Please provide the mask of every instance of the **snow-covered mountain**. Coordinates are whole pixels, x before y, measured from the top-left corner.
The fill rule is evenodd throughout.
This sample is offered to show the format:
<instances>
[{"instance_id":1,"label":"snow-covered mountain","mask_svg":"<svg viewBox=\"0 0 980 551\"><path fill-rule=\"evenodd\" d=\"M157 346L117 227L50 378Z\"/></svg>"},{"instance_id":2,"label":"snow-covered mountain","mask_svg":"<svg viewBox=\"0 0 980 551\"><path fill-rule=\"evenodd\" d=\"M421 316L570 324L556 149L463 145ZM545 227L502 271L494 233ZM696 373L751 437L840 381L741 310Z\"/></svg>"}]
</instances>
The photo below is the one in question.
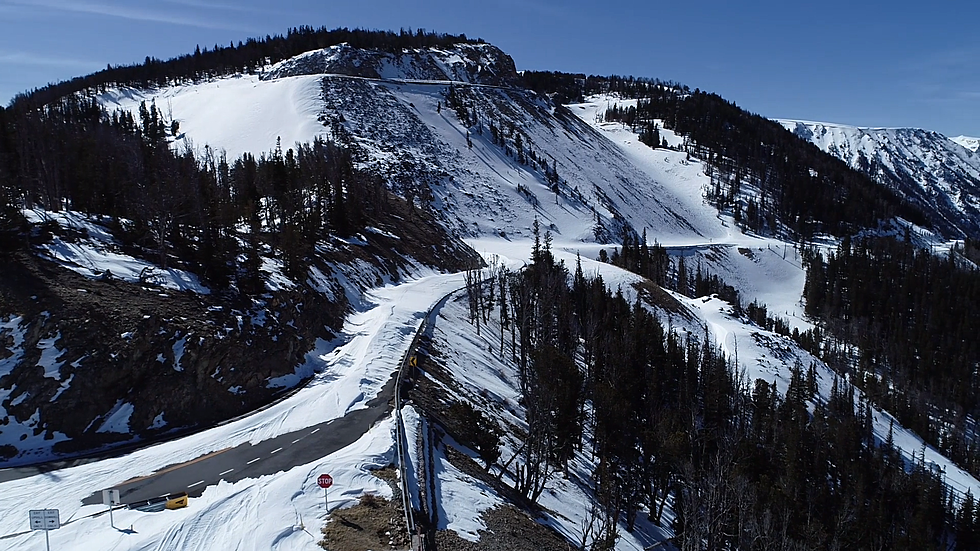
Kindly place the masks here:
<instances>
[{"instance_id":1,"label":"snow-covered mountain","mask_svg":"<svg viewBox=\"0 0 980 551\"><path fill-rule=\"evenodd\" d=\"M861 128L837 124L790 120L781 120L783 125L802 139L809 141L887 186L920 207L930 218L929 222L948 237L980 236L980 155L976 152L977 140L963 137L950 139L936 132L910 128Z\"/></svg>"},{"instance_id":2,"label":"snow-covered mountain","mask_svg":"<svg viewBox=\"0 0 980 551\"><path fill-rule=\"evenodd\" d=\"M595 259L600 250L620 246L624 231L639 233L736 287L745 303L757 300L801 332L813 327L800 302L806 274L793 244L743 232L731 216L706 203L703 196L711 183L702 161L680 150L683 139L666 128L659 131L669 148L650 149L627 125L603 121L607 107L637 105L612 94L563 107L520 87L513 59L489 44L461 44L451 47L391 53L338 46L305 53L269 67L259 75L240 75L153 89L114 88L97 94L104 105L138 112L141 102L156 102L181 128L176 147L224 149L231 159L325 137L356 146L358 166L382 177L389 189L424 209L491 263L519 269L529 258L535 221L550 234L555 257L572 267L580 253L584 270L622 292L630 304L645 301L641 277ZM328 291L346 295L352 310L334 340L318 339L300 367L311 384L264 412L121 458L0 484L0 489L25 508L40 499L77 519L58 534L63 548L81 549L96 538L102 548L160 549L169 545L199 548L312 549L317 543L311 536L325 516L323 497L313 483L318 473L332 471L340 489L330 507L355 505L365 492L394 499L395 493L371 472L394 461L395 417L386 417L351 446L321 460L263 476L206 486L193 508L155 516L135 510L117 512L117 523L139 529L99 532L101 507L80 504L91 492L189 460L335 419L376 397L397 367L422 319L433 321L426 337L444 379L427 381L445 403L465 402L516 431L525 426L515 365L492 351L505 322L492 313L482 334L474 328L462 294L463 274L432 273L460 267L434 261L461 251L419 242L441 254L431 262L403 263L394 278L355 256ZM855 166L868 170L916 203L935 205L936 224L952 235L980 234L980 158L936 133L911 130L871 130L784 120L788 129ZM717 296L691 298L661 290L671 310L648 304L671 327L696 340L706 336L735 361L747 381L763 379L785 394L794 364L814 365L816 402L827 402L838 378L828 366L787 337L750 322ZM431 473L425 500L437 512L438 528L475 543L487 534L487 515L507 500L509 495L451 460L452 438L436 443L417 403L404 409L413 470ZM572 459L571 476L556 477L543 495L538 520L572 542L596 543L588 518L596 459L581 451ZM869 430L879 442L889 438L907 461L937 465L956 492L980 492L980 483L879 407L870 408ZM0 322L0 334L14 350L0 362L0 375L14 371L27 350L36 379L68 387L72 379L49 376L60 357L57 337L37 334L28 342L19 317ZM414 209L398 212L401 224L322 246L348 252L373 245L391 249L411 239L404 226L416 225ZM69 258L56 239L42 253L86 277L106 271L109 262L89 248ZM645 519L615 542L615 549L643 550L671 537L669 520L658 526ZM15 427L44 453L47 445L40 415ZM12 518L0 519L0 534L12 534L11 549L26 550L33 544ZM111 425L133 409L119 403L92 420ZM504 456L512 460L519 445L513 437L504 437ZM303 293L325 292L313 271ZM175 342L160 365L180 365ZM409 499L418 507L421 489L413 487ZM495 473L497 484L509 477L505 467ZM78 268L78 256L92 264ZM298 299L284 297L284 309Z\"/></svg>"},{"instance_id":3,"label":"snow-covered mountain","mask_svg":"<svg viewBox=\"0 0 980 551\"><path fill-rule=\"evenodd\" d=\"M516 69L512 58L491 44L475 44L461 43L447 49L417 49L394 53L354 48L347 43L336 46L308 52L276 64L261 76L261 80L273 80L289 76L333 74L378 79L397 79L417 81L458 82L477 84L514 87L518 82Z\"/></svg>"},{"instance_id":4,"label":"snow-covered mountain","mask_svg":"<svg viewBox=\"0 0 980 551\"><path fill-rule=\"evenodd\" d=\"M165 107L179 123L188 145L224 149L232 159L244 152L269 152L280 137L283 149L319 136L349 137L365 151L361 164L383 176L398 194L417 196L438 211L442 219L461 236L529 237L534 218L554 234L575 241L619 243L623 227L651 230L650 237L664 243L696 234L702 241L725 239L730 231L718 225L715 210L703 204L700 190L710 182L699 164L677 151L663 150L654 155L632 135L619 137L640 147L625 149L603 137L578 114L590 120L607 105L605 100L571 110L557 106L529 91L503 86L518 78L511 59L491 45L461 45L449 50L410 50L398 55L355 49L342 45L307 53L272 66L260 76L247 75L196 84L152 90L114 90L98 96L105 105L137 111L141 101ZM680 140L666 130L665 137L677 144Z\"/></svg>"},{"instance_id":5,"label":"snow-covered mountain","mask_svg":"<svg viewBox=\"0 0 980 551\"><path fill-rule=\"evenodd\" d=\"M970 137L961 135L950 139L956 143L976 153L980 147L980 138Z\"/></svg>"}]
</instances>

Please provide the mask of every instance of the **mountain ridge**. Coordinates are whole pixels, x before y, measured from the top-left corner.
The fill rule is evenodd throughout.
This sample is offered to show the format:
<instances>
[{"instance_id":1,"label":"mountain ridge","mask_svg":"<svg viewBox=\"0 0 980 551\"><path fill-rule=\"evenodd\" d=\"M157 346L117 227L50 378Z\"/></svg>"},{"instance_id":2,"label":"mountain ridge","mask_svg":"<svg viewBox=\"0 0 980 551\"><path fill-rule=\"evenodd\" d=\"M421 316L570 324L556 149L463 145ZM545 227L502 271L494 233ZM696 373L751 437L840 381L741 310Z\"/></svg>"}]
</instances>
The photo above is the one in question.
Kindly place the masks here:
<instances>
[{"instance_id":1,"label":"mountain ridge","mask_svg":"<svg viewBox=\"0 0 980 551\"><path fill-rule=\"evenodd\" d=\"M950 139L955 142L969 150L970 150L976 153L980 150L980 138L972 137L961 135Z\"/></svg>"},{"instance_id":2,"label":"mountain ridge","mask_svg":"<svg viewBox=\"0 0 980 551\"><path fill-rule=\"evenodd\" d=\"M980 157L938 132L912 128L864 128L839 124L786 120L780 120L781 124L796 135L844 161L854 168L867 174L881 184L892 188L922 207L930 216L930 221L941 228L958 233L960 237L980 237Z\"/></svg>"}]
</instances>

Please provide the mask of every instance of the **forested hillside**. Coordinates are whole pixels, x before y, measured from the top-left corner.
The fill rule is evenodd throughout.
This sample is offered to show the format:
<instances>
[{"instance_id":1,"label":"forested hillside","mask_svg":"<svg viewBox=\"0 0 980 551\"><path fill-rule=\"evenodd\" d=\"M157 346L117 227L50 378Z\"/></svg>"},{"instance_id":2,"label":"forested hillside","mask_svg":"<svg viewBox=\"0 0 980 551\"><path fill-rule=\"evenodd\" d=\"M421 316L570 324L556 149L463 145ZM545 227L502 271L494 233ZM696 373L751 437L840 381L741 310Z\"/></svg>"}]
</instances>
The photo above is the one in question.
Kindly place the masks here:
<instances>
[{"instance_id":1,"label":"forested hillside","mask_svg":"<svg viewBox=\"0 0 980 551\"><path fill-rule=\"evenodd\" d=\"M974 333L980 325L980 275L975 264L953 250L944 259L905 242L884 238L853 240L846 237L837 249L825 257L818 252L809 259L805 292L807 312L820 322L835 339L826 343L823 357L843 372L849 372L876 403L895 413L900 420L972 472L980 473L980 461L975 422L979 413L976 367L980 361L980 347Z\"/></svg>"},{"instance_id":2,"label":"forested hillside","mask_svg":"<svg viewBox=\"0 0 980 551\"><path fill-rule=\"evenodd\" d=\"M11 335L0 376L0 396L8 438L0 446L1 457L24 463L55 453L75 453L158 435L168 431L206 426L258 407L311 375L307 356L320 342L334 337L358 293L385 280L397 280L420 265L456 270L480 262L475 254L445 232L430 216L391 192L379 176L355 168L356 150L338 125L335 140L319 139L230 158L206 145L197 150L179 145L180 125L153 103L141 105L137 112L105 109L95 98L73 94L34 109L19 101L0 112L0 245L7 285L0 292L0 307ZM124 432L106 431L106 421L119 411L129 412ZM118 259L135 272L100 266L97 258ZM164 284L176 278L183 292L170 300ZM82 283L66 267L95 280Z\"/></svg>"},{"instance_id":3,"label":"forested hillside","mask_svg":"<svg viewBox=\"0 0 980 551\"><path fill-rule=\"evenodd\" d=\"M973 242L942 255L913 245L914 232L887 227L894 216L955 238L972 223L950 224L944 200L932 201L934 211L922 212L925 201L907 202L908 189L898 193L884 181L877 182L787 132L780 124L743 111L718 96L673 83L650 80L535 73L524 75L528 83L560 100L575 101L590 93L610 93L625 100L625 107L613 102L604 116L633 128L643 142L654 148L668 148L659 131L667 128L684 136L683 151L706 161L713 182L705 197L752 230L778 233L789 230L787 237L806 243L819 231L844 237L841 246L827 257L815 252L803 259L809 267L805 294L806 310L818 323L817 332L793 333L794 338L855 382L878 405L896 414L901 420L962 465L977 473L975 365L979 362L971 333L978 325L977 264L967 258ZM648 246L647 240L627 235L611 261L688 295L695 284L701 293L719 293L741 309L737 291L723 284L708 287L699 269L671 262L663 249ZM789 327L778 316L770 318L763 305L750 304L749 317L789 335ZM852 242L850 235L895 234L902 239L869 237ZM955 196L968 204L975 199L968 192ZM949 170L926 178L951 178Z\"/></svg>"},{"instance_id":4,"label":"forested hillside","mask_svg":"<svg viewBox=\"0 0 980 551\"><path fill-rule=\"evenodd\" d=\"M878 441L872 433L872 410L843 376L834 379L828 400L818 395L816 367L796 363L785 395L764 379L749 381L707 335L684 333L663 325L643 300L630 305L621 291L612 293L601 277L588 277L579 264L571 269L553 258L547 232L532 250L531 263L517 274L503 269L488 281L470 277L467 290L471 324L491 333L488 340L499 340L500 361L515 365L528 427L515 435L517 452L524 466L517 469L513 488L534 502L556 477L567 476L575 454L594 457L596 509L591 514L597 549L612 549L618 530L632 531L641 510L655 523L666 523L665 507L671 503L670 522L678 549L943 549L954 531L959 549L969 549L976 542L977 525L971 501L959 508L939 474L923 461L907 465L890 438ZM488 468L499 460L499 432L495 423L481 418L467 430L465 423L455 435L480 452Z\"/></svg>"},{"instance_id":5,"label":"forested hillside","mask_svg":"<svg viewBox=\"0 0 980 551\"><path fill-rule=\"evenodd\" d=\"M979 237L980 208L977 198L980 193L980 155L952 139L930 130L910 128L887 129L879 128L859 128L845 125L783 120L781 124L802 139L812 143L866 175L880 185L888 187L907 200L923 209L931 225L949 238Z\"/></svg>"},{"instance_id":6,"label":"forested hillside","mask_svg":"<svg viewBox=\"0 0 980 551\"><path fill-rule=\"evenodd\" d=\"M195 52L167 60L146 57L143 64L113 67L82 77L36 89L19 95L11 101L12 106L23 108L40 107L83 90L94 90L114 86L130 86L140 88L163 86L239 73L254 73L271 64L311 51L345 43L355 48L399 53L402 49L444 47L459 43L483 43L480 39L472 40L465 36L428 32L421 28L413 32L402 29L398 32L341 28L330 30L324 27L305 26L291 29L285 34L251 39L226 46L216 44L212 47L197 48Z\"/></svg>"}]
</instances>

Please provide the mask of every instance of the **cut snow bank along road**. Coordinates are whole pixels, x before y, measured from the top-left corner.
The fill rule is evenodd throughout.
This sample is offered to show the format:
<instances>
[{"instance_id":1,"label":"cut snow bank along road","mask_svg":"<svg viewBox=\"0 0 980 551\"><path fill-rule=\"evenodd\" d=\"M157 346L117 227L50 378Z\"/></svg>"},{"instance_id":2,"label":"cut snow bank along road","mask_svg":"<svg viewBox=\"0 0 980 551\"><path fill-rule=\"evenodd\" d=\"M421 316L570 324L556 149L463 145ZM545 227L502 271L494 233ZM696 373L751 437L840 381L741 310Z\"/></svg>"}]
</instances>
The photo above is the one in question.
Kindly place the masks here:
<instances>
[{"instance_id":1,"label":"cut snow bank along road","mask_svg":"<svg viewBox=\"0 0 980 551\"><path fill-rule=\"evenodd\" d=\"M378 305L370 311L378 311L376 315L352 316L348 323L367 337L368 342L347 348L347 369L356 369L358 378L379 384L388 379L375 397L367 401L363 408L350 410L343 416L286 433L255 443L246 442L185 461L144 476L133 478L112 487L118 489L123 503L138 504L164 495L185 492L192 497L201 495L207 487L223 480L230 482L274 473L314 461L350 445L391 412L401 358L406 357L405 346L414 346L424 325L423 321L432 306L460 288L463 282L462 274L427 277L407 284L376 290L371 293ZM101 503L101 494L94 493L83 500L83 504ZM285 401L300 400L304 397L298 393ZM346 397L353 402L358 397Z\"/></svg>"},{"instance_id":2,"label":"cut snow bank along road","mask_svg":"<svg viewBox=\"0 0 980 551\"><path fill-rule=\"evenodd\" d=\"M134 478L113 487L119 490L122 503L133 505L170 494L185 492L192 497L201 495L207 486L216 484L221 480L232 482L287 470L295 466L311 462L352 444L377 422L390 413L396 378L392 377L378 396L368 402L366 408L354 410L343 417L335 419L254 444L245 443L184 462L167 468L147 476ZM100 492L82 500L87 505L102 503Z\"/></svg>"},{"instance_id":3,"label":"cut snow bank along road","mask_svg":"<svg viewBox=\"0 0 980 551\"><path fill-rule=\"evenodd\" d=\"M101 502L98 490L117 487L125 504L139 503L163 495L185 492L194 497L220 480L233 481L275 473L321 458L354 442L390 412L398 362L413 339L424 317L431 307L447 294L463 286L463 274L426 275L408 283L371 290L345 324L341 339L333 343L322 343L308 358L320 365L314 378L297 393L264 410L209 430L104 460L109 469L96 467L104 461L67 468L36 466L34 473L19 472L13 478L37 476L71 479L82 477L92 493L82 500L85 504ZM94 477L83 474L102 471Z\"/></svg>"}]
</instances>

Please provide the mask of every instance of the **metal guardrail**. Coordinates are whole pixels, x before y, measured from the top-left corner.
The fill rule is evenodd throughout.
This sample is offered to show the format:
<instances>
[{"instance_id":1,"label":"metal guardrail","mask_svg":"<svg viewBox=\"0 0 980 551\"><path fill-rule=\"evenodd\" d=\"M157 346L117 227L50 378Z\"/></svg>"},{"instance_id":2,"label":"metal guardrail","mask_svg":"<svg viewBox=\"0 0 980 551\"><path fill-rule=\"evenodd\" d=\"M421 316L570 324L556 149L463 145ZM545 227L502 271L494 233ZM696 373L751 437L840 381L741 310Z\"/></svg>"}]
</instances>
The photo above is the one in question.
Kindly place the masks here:
<instances>
[{"instance_id":1,"label":"metal guardrail","mask_svg":"<svg viewBox=\"0 0 980 551\"><path fill-rule=\"evenodd\" d=\"M401 398L401 388L405 370L409 365L410 359L414 354L420 338L428 323L429 318L435 307L435 305L426 312L421 324L416 331L412 342L400 360L395 389L396 442L397 453L399 460L399 477L401 485L402 502L405 515L405 520L411 540L412 551L425 551L425 540L418 532L410 497L406 466L406 462L411 460L407 454L406 445L406 434L401 411L402 407ZM450 295L459 290L455 290L445 296Z\"/></svg>"},{"instance_id":2,"label":"metal guardrail","mask_svg":"<svg viewBox=\"0 0 980 551\"><path fill-rule=\"evenodd\" d=\"M405 512L405 520L411 540L412 551L426 551L425 539L419 534L409 496L409 490L406 467L406 461L410 461L406 448L406 434L402 416L401 387L406 368L410 367L409 363L417 348L420 339L430 320L432 313L454 294L463 289L461 287L447 293L427 310L420 325L416 331L411 344L400 359L395 388L396 446L399 462L399 474L403 508ZM480 284L486 283L487 279L482 278Z\"/></svg>"},{"instance_id":3,"label":"metal guardrail","mask_svg":"<svg viewBox=\"0 0 980 551\"><path fill-rule=\"evenodd\" d=\"M409 486L407 477L406 460L411 460L406 455L405 443L406 437L403 419L401 413L401 386L404 369L409 357L409 353L414 349L415 339L413 344L402 358L399 367L395 388L396 443L397 449L402 502L406 524L411 542L411 548L415 551L424 550L424 543L417 533L413 510L409 495ZM424 320L422 325L416 335L416 339L421 332L421 328L425 326Z\"/></svg>"}]
</instances>

